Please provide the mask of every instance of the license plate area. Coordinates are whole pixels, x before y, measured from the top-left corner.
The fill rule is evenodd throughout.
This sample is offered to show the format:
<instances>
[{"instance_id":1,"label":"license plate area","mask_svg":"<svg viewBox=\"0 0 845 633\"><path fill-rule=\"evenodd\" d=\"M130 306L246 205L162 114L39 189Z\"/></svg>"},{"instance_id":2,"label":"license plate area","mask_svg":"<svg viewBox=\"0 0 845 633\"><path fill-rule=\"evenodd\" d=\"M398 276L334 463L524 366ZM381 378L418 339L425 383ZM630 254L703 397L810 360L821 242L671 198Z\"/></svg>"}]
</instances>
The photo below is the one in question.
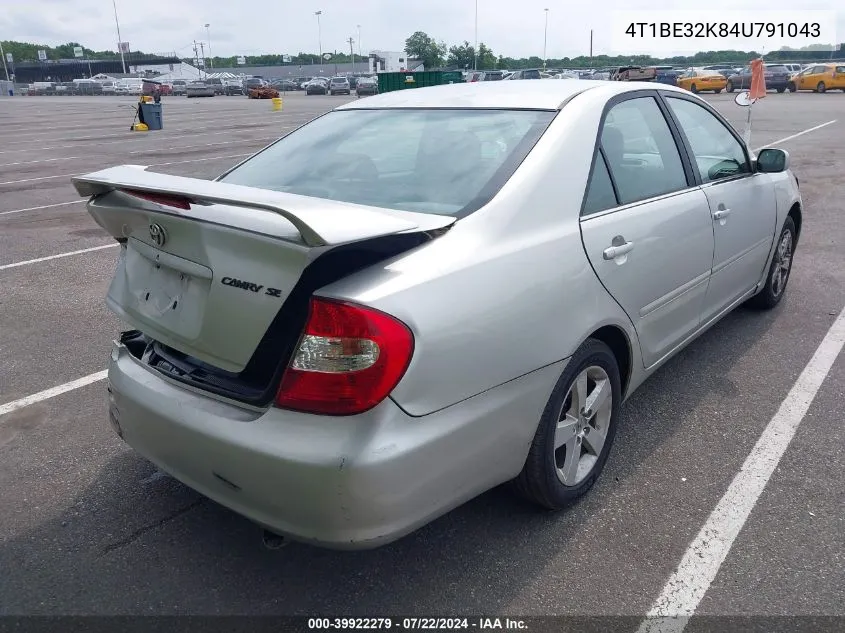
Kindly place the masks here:
<instances>
[{"instance_id":1,"label":"license plate area","mask_svg":"<svg viewBox=\"0 0 845 633\"><path fill-rule=\"evenodd\" d=\"M139 329L151 329L185 341L192 341L200 337L212 276L211 270L204 266L154 248L131 237L121 252L116 273L113 279L108 296L109 302L133 325Z\"/></svg>"}]
</instances>

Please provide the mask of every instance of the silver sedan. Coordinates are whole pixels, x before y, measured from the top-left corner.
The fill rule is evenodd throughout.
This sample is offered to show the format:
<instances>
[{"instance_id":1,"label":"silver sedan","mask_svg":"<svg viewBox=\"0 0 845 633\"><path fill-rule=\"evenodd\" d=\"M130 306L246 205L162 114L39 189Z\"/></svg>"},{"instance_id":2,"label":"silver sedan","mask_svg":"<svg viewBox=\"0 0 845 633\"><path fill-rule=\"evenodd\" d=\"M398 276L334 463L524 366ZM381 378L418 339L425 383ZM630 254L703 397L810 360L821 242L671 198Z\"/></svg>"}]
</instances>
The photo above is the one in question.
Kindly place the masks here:
<instances>
[{"instance_id":1,"label":"silver sedan","mask_svg":"<svg viewBox=\"0 0 845 633\"><path fill-rule=\"evenodd\" d=\"M767 148L754 156L726 120L698 96L671 86L620 82L548 81L462 84L393 92L346 104L296 130L211 182L155 173L131 165L73 178L94 219L121 243L119 262L106 302L129 326L114 345L109 365L109 417L114 429L130 446L181 481L279 535L334 548L369 548L397 539L504 481L543 508L562 509L588 491L603 469L620 422L620 404L668 359L735 307L773 308L783 299L802 222L802 200L785 151Z\"/></svg>"}]
</instances>

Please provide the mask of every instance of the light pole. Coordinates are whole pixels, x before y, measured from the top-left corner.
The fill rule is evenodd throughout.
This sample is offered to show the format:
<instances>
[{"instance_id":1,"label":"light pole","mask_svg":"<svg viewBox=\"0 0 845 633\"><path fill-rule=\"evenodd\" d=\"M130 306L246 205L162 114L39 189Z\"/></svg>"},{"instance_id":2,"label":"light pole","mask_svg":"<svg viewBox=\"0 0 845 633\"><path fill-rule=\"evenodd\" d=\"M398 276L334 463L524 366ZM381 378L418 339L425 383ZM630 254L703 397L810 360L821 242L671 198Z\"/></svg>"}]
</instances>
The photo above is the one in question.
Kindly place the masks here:
<instances>
[{"instance_id":1,"label":"light pole","mask_svg":"<svg viewBox=\"0 0 845 633\"><path fill-rule=\"evenodd\" d=\"M545 7L545 19L544 38L543 61L543 70L546 71L547 61L547 39L548 23L549 9Z\"/></svg>"},{"instance_id":2,"label":"light pole","mask_svg":"<svg viewBox=\"0 0 845 633\"><path fill-rule=\"evenodd\" d=\"M8 68L6 64L6 61L5 54L2 47L2 42L0 42L0 58L2 58L3 62L3 67L5 72L6 80L9 81L9 75Z\"/></svg>"},{"instance_id":3,"label":"light pole","mask_svg":"<svg viewBox=\"0 0 845 633\"><path fill-rule=\"evenodd\" d=\"M358 54L359 58L362 58L361 36L361 25L359 24L357 25L358 47Z\"/></svg>"},{"instance_id":4,"label":"light pole","mask_svg":"<svg viewBox=\"0 0 845 633\"><path fill-rule=\"evenodd\" d=\"M475 32L474 55L474 62L473 66L474 70L477 70L478 52L478 0L475 0Z\"/></svg>"},{"instance_id":5,"label":"light pole","mask_svg":"<svg viewBox=\"0 0 845 633\"><path fill-rule=\"evenodd\" d=\"M318 42L320 61L321 68L323 64L323 57L321 39L321 24L320 17L323 11L319 10L314 13L317 18L318 28Z\"/></svg>"},{"instance_id":6,"label":"light pole","mask_svg":"<svg viewBox=\"0 0 845 633\"><path fill-rule=\"evenodd\" d=\"M210 37L210 25L211 24L207 23L203 26L205 26L207 33L207 39L209 50L209 62L211 66L212 70L213 68L213 62L211 50Z\"/></svg>"},{"instance_id":7,"label":"light pole","mask_svg":"<svg viewBox=\"0 0 845 633\"><path fill-rule=\"evenodd\" d=\"M113 0L113 4L116 24L118 39L118 46L121 58L122 66L122 70L123 74L126 74L126 68L123 50L122 41L120 33L118 15L116 5L116 0Z\"/></svg>"}]
</instances>

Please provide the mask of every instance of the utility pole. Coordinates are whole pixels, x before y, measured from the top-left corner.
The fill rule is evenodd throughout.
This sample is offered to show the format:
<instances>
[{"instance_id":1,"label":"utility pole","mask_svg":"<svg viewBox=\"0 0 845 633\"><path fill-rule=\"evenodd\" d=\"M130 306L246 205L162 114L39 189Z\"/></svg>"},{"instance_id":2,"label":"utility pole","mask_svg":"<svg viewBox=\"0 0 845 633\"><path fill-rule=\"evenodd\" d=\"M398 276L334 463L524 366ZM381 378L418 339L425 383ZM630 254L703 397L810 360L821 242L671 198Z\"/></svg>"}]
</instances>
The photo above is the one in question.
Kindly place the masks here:
<instances>
[{"instance_id":1,"label":"utility pole","mask_svg":"<svg viewBox=\"0 0 845 633\"><path fill-rule=\"evenodd\" d=\"M478 52L478 0L475 0L475 29L474 58L474 62L473 66L474 70L477 70Z\"/></svg>"},{"instance_id":2,"label":"utility pole","mask_svg":"<svg viewBox=\"0 0 845 633\"><path fill-rule=\"evenodd\" d=\"M593 61L593 29L591 29L590 32L590 49L589 53L590 59L590 66L592 69Z\"/></svg>"},{"instance_id":3,"label":"utility pole","mask_svg":"<svg viewBox=\"0 0 845 633\"><path fill-rule=\"evenodd\" d=\"M211 24L207 23L203 26L205 26L207 33L207 40L209 48L209 61L211 65L211 66L213 70L213 61L211 49L210 36L210 25Z\"/></svg>"},{"instance_id":4,"label":"utility pole","mask_svg":"<svg viewBox=\"0 0 845 633\"><path fill-rule=\"evenodd\" d=\"M321 38L321 24L320 17L323 11L319 10L314 13L317 18L318 28L318 42L320 61L321 68L323 64L323 58Z\"/></svg>"},{"instance_id":5,"label":"utility pole","mask_svg":"<svg viewBox=\"0 0 845 633\"><path fill-rule=\"evenodd\" d=\"M8 80L9 82L9 75L8 68L6 64L6 61L5 54L2 47L2 42L0 42L0 57L2 57L3 62L3 66L7 82Z\"/></svg>"},{"instance_id":6,"label":"utility pole","mask_svg":"<svg viewBox=\"0 0 845 633\"><path fill-rule=\"evenodd\" d=\"M206 78L207 78L208 72L207 74L206 61L204 49L204 43L199 41L199 45L202 53L202 66L203 72Z\"/></svg>"},{"instance_id":7,"label":"utility pole","mask_svg":"<svg viewBox=\"0 0 845 633\"><path fill-rule=\"evenodd\" d=\"M199 69L200 64L199 61L199 51L198 46L196 40L194 40L193 43L193 50L195 54L195 59L194 57L196 67Z\"/></svg>"},{"instance_id":8,"label":"utility pole","mask_svg":"<svg viewBox=\"0 0 845 633\"><path fill-rule=\"evenodd\" d=\"M547 61L547 41L548 21L549 9L545 7L545 17L544 38L543 61L543 70L546 71Z\"/></svg>"},{"instance_id":9,"label":"utility pole","mask_svg":"<svg viewBox=\"0 0 845 633\"><path fill-rule=\"evenodd\" d=\"M357 27L358 49L358 54L359 58L362 58L361 35L361 27L360 23Z\"/></svg>"},{"instance_id":10,"label":"utility pole","mask_svg":"<svg viewBox=\"0 0 845 633\"><path fill-rule=\"evenodd\" d=\"M122 43L122 39L120 33L118 17L116 6L116 0L113 0L113 4L116 24L118 39L118 46L120 54L122 65L122 70L123 74L126 74L126 66L124 56Z\"/></svg>"},{"instance_id":11,"label":"utility pole","mask_svg":"<svg viewBox=\"0 0 845 633\"><path fill-rule=\"evenodd\" d=\"M350 46L350 53L352 60L352 71L354 74L355 70L355 55L353 46L354 42L354 39L350 36L348 40L348 42Z\"/></svg>"}]
</instances>

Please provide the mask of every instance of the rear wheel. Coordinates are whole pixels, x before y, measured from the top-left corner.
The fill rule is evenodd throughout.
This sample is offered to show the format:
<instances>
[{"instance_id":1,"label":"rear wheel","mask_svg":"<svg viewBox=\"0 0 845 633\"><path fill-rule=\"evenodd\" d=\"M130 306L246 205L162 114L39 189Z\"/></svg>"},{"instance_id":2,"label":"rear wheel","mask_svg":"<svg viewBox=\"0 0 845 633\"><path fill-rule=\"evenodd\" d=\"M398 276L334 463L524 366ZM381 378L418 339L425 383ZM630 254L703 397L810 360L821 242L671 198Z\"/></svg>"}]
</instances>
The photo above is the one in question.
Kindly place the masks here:
<instances>
[{"instance_id":1,"label":"rear wheel","mask_svg":"<svg viewBox=\"0 0 845 633\"><path fill-rule=\"evenodd\" d=\"M787 87L788 91L791 93L795 93L797 89L797 87L795 83L794 82L790 82Z\"/></svg>"},{"instance_id":2,"label":"rear wheel","mask_svg":"<svg viewBox=\"0 0 845 633\"><path fill-rule=\"evenodd\" d=\"M605 464L615 435L621 400L621 381L617 362L610 348L604 342L589 338L575 353L558 381L544 410L523 469L512 484L520 495L537 504L552 510L562 509L586 493L597 479Z\"/></svg>"},{"instance_id":3,"label":"rear wheel","mask_svg":"<svg viewBox=\"0 0 845 633\"><path fill-rule=\"evenodd\" d=\"M729 94L730 93L734 92L734 87L732 82L730 81L728 81L726 85L726 90Z\"/></svg>"},{"instance_id":4,"label":"rear wheel","mask_svg":"<svg viewBox=\"0 0 845 633\"><path fill-rule=\"evenodd\" d=\"M824 82L819 82L817 86L816 91L819 93L824 93L826 90L826 86Z\"/></svg>"},{"instance_id":5,"label":"rear wheel","mask_svg":"<svg viewBox=\"0 0 845 633\"><path fill-rule=\"evenodd\" d=\"M748 306L759 309L772 309L780 302L784 295L790 274L796 240L796 229L792 217L787 217L779 237L766 282L762 290L748 301Z\"/></svg>"},{"instance_id":6,"label":"rear wheel","mask_svg":"<svg viewBox=\"0 0 845 633\"><path fill-rule=\"evenodd\" d=\"M782 88L777 88L777 93L783 93L785 92L785 88L781 87Z\"/></svg>"},{"instance_id":7,"label":"rear wheel","mask_svg":"<svg viewBox=\"0 0 845 633\"><path fill-rule=\"evenodd\" d=\"M721 93L722 89L716 89L715 88L714 93L717 94Z\"/></svg>"}]
</instances>

